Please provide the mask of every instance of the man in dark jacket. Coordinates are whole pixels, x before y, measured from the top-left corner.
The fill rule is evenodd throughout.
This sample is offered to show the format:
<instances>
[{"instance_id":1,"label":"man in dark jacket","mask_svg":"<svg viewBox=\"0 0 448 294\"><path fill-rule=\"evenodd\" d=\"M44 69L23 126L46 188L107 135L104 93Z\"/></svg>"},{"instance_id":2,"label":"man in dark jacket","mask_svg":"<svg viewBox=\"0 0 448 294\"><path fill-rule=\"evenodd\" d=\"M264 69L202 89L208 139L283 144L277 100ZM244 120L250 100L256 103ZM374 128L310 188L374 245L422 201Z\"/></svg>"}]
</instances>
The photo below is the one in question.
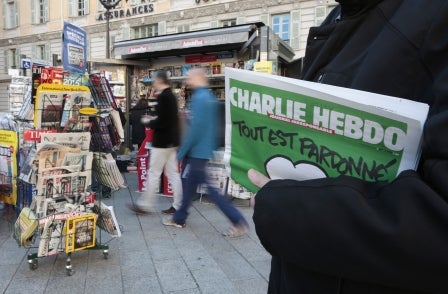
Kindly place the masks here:
<instances>
[{"instance_id":1,"label":"man in dark jacket","mask_svg":"<svg viewBox=\"0 0 448 294\"><path fill-rule=\"evenodd\" d=\"M424 129L424 143L422 157L417 171L404 171L391 183L369 183L350 177L327 178L307 181L279 180L268 181L252 170L249 175L255 183L262 187L257 194L254 215L257 233L262 243L272 256L269 293L310 293L314 294L347 293L448 293L448 212L448 64L448 0L338 0L340 4L320 27L311 28L304 61L303 79L313 81L400 97L430 104L430 113Z\"/></svg>"},{"instance_id":2,"label":"man in dark jacket","mask_svg":"<svg viewBox=\"0 0 448 294\"><path fill-rule=\"evenodd\" d=\"M130 110L129 121L132 127L131 137L132 139L132 145L137 145L139 149L142 143L145 138L145 126L141 121L143 116L147 115L149 111L148 100L145 98L141 98L134 107Z\"/></svg>"},{"instance_id":3,"label":"man in dark jacket","mask_svg":"<svg viewBox=\"0 0 448 294\"><path fill-rule=\"evenodd\" d=\"M180 141L180 127L179 123L177 99L171 89L167 75L165 71L158 71L154 73L153 84L157 92L156 116L147 124L154 131L150 156L150 162L147 177L147 184L145 194L140 197L135 205L131 205L130 208L137 213L147 213L155 208L155 194L160 177L165 170L165 172L173 190L173 205L167 209L161 212L165 214L172 214L180 207L182 199L182 186L180 176L178 163L176 157L178 148Z\"/></svg>"}]
</instances>

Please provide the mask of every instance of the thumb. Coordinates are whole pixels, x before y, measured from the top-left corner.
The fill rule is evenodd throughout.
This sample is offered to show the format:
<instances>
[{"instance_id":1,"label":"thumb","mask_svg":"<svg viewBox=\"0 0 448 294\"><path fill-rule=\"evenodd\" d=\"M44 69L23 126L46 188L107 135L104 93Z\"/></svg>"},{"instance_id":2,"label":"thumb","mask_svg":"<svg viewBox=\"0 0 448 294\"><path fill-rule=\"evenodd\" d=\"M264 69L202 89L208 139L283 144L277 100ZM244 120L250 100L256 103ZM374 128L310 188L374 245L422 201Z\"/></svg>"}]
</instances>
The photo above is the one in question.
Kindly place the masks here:
<instances>
[{"instance_id":1,"label":"thumb","mask_svg":"<svg viewBox=\"0 0 448 294\"><path fill-rule=\"evenodd\" d=\"M254 169L249 169L247 174L249 179L252 183L253 184L258 187L261 188L267 183L271 180L270 179L261 173Z\"/></svg>"}]
</instances>

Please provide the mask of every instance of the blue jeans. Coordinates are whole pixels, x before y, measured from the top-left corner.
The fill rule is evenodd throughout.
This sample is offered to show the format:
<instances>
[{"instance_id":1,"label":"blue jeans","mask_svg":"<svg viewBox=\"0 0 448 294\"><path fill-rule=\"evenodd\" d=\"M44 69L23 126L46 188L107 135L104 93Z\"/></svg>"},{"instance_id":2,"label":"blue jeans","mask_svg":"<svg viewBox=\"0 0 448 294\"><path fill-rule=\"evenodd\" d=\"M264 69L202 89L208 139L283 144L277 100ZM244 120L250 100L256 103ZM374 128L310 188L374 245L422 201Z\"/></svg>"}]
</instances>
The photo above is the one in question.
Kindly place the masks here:
<instances>
[{"instance_id":1,"label":"blue jeans","mask_svg":"<svg viewBox=\"0 0 448 294\"><path fill-rule=\"evenodd\" d=\"M247 222L240 212L234 207L226 195L221 195L218 190L210 185L208 176L206 172L207 159L187 158L184 164L182 172L182 176L183 194L181 207L174 213L173 218L174 221L179 224L185 224L188 214L188 210L191 205L192 200L197 190L198 184L207 184L208 196L214 203L234 225L243 224L247 224Z\"/></svg>"}]
</instances>

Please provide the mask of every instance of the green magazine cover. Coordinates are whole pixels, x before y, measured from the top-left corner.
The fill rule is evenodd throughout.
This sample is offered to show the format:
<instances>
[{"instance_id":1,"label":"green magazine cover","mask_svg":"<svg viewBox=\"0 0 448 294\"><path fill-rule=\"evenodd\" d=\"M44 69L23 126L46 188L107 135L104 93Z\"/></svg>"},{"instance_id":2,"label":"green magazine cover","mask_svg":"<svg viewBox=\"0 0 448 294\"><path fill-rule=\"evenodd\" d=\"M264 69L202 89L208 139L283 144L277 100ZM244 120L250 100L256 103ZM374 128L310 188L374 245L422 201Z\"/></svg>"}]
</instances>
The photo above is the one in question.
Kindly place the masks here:
<instances>
[{"instance_id":1,"label":"green magazine cover","mask_svg":"<svg viewBox=\"0 0 448 294\"><path fill-rule=\"evenodd\" d=\"M226 90L226 138L225 159L230 170L230 178L254 192L258 189L250 183L246 172L252 168L261 172L272 179L293 179L302 180L343 175L351 176L368 181L392 181L402 170L415 169L418 164L423 126L429 109L428 105L404 99L355 90L231 68L225 68Z\"/></svg>"}]
</instances>

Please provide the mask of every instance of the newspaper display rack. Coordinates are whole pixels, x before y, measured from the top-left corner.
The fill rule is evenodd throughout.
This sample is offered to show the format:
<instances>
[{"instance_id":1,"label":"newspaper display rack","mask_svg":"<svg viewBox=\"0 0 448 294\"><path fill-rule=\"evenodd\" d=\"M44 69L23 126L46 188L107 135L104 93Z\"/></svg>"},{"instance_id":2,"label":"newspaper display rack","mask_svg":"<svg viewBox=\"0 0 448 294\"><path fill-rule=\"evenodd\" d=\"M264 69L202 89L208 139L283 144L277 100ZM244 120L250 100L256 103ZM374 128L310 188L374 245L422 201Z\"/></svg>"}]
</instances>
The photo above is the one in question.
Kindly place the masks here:
<instances>
[{"instance_id":1,"label":"newspaper display rack","mask_svg":"<svg viewBox=\"0 0 448 294\"><path fill-rule=\"evenodd\" d=\"M22 161L17 178L18 186L22 187L21 198L26 198L26 205L21 205L19 215L14 224L14 237L20 246L37 249L36 252L28 254L29 269L35 270L38 266L38 258L66 253L66 273L71 276L74 272L71 262L71 253L86 249L99 249L103 251L103 258L108 259L109 249L108 243L115 237L121 237L121 232L113 208L102 202L102 188L92 192L92 183L98 182L114 191L127 186L110 152L118 149L122 139L118 113L114 108L113 97L105 79L91 74L88 86L74 86L59 84L40 84L32 98L34 102L33 129L23 131L22 137L31 147ZM111 239L102 243L102 231L106 232ZM100 89L108 93L99 93ZM100 106L98 100L103 99Z\"/></svg>"}]
</instances>

